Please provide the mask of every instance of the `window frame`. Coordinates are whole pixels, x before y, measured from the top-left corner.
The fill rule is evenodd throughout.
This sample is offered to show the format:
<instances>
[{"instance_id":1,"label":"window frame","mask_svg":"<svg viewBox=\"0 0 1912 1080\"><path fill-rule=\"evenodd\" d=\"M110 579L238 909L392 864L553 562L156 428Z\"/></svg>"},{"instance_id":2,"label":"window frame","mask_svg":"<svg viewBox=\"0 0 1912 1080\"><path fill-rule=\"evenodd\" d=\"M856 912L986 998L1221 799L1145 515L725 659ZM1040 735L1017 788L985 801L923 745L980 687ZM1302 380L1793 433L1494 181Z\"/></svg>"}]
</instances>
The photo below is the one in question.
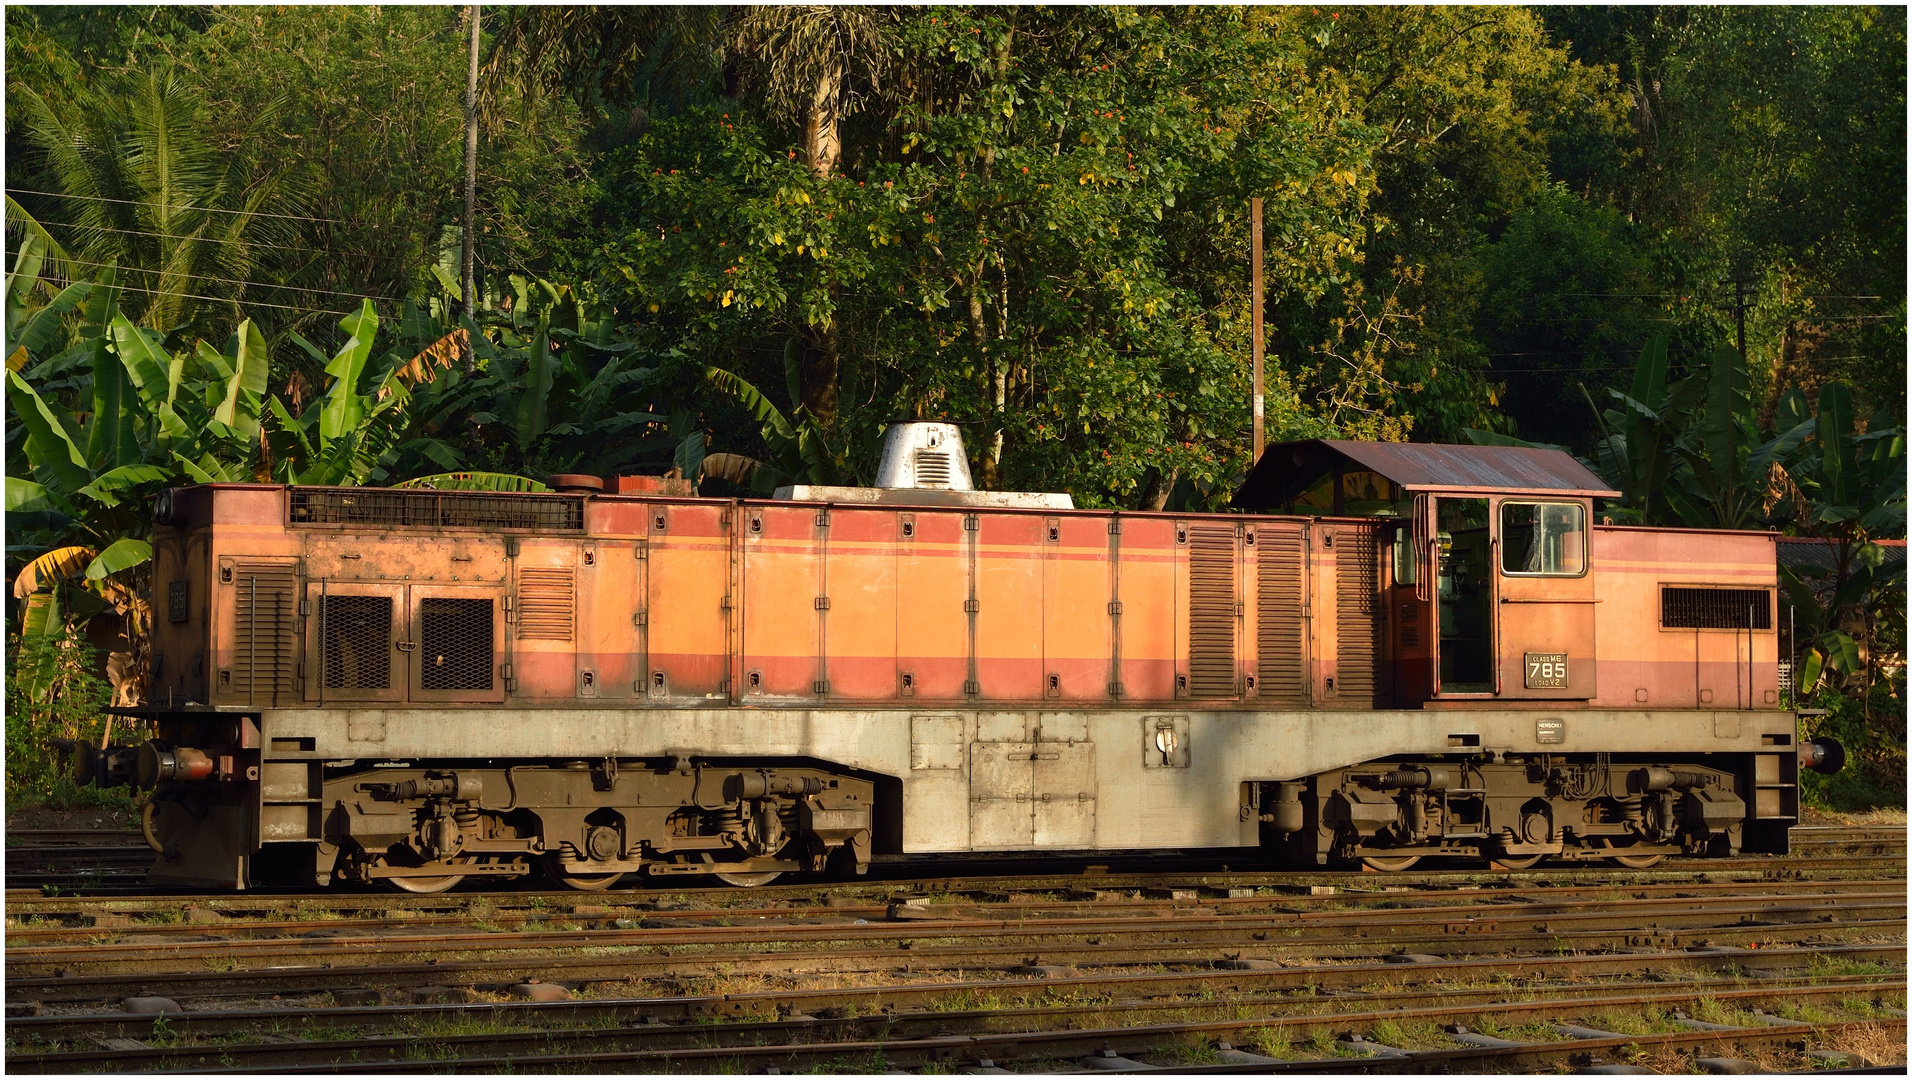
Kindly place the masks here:
<instances>
[{"instance_id":1,"label":"window frame","mask_svg":"<svg viewBox=\"0 0 1912 1080\"><path fill-rule=\"evenodd\" d=\"M1579 501L1511 497L1500 500L1495 517L1495 537L1500 550L1497 570L1500 577L1527 578L1575 579L1584 577L1591 571L1590 522L1591 515L1586 505ZM1574 508L1580 519L1577 532L1581 539L1581 557L1579 570L1575 572L1510 570L1506 568L1507 538L1506 507L1518 505L1539 507L1561 506Z\"/></svg>"}]
</instances>

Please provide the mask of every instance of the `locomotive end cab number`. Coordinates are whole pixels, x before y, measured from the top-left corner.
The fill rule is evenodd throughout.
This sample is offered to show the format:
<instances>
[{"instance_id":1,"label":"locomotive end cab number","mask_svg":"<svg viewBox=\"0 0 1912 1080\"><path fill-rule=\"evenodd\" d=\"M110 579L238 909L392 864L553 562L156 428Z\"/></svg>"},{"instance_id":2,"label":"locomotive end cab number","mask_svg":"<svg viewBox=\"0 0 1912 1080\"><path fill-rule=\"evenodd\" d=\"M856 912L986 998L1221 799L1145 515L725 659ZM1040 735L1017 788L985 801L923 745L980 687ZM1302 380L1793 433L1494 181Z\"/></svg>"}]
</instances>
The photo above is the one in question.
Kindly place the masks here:
<instances>
[{"instance_id":1,"label":"locomotive end cab number","mask_svg":"<svg viewBox=\"0 0 1912 1080\"><path fill-rule=\"evenodd\" d=\"M1569 673L1567 653L1525 653L1524 657L1525 687L1530 689L1541 688L1567 688L1569 684Z\"/></svg>"}]
</instances>

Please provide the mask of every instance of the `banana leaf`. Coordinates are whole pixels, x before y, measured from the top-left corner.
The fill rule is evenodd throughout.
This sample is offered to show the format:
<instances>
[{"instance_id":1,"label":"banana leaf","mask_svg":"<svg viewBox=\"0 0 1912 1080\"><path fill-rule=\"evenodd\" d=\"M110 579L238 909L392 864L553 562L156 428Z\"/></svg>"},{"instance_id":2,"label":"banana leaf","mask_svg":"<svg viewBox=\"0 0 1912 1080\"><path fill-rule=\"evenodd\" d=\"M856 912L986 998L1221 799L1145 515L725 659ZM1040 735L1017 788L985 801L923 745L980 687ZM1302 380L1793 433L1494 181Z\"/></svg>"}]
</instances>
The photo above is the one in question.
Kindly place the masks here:
<instances>
[{"instance_id":1,"label":"banana leaf","mask_svg":"<svg viewBox=\"0 0 1912 1080\"><path fill-rule=\"evenodd\" d=\"M23 598L57 582L80 579L84 576L87 567L98 553L91 548L79 545L70 545L46 552L28 563L16 577L13 584L13 596Z\"/></svg>"},{"instance_id":2,"label":"banana leaf","mask_svg":"<svg viewBox=\"0 0 1912 1080\"><path fill-rule=\"evenodd\" d=\"M50 407L17 372L9 370L6 375L10 399L26 433L25 451L36 477L42 485L60 494L70 494L92 480L84 457L63 423Z\"/></svg>"},{"instance_id":3,"label":"banana leaf","mask_svg":"<svg viewBox=\"0 0 1912 1080\"><path fill-rule=\"evenodd\" d=\"M413 478L391 486L398 489L426 489L446 491L545 492L550 490L549 486L530 478L511 474L491 472L449 472L440 474Z\"/></svg>"},{"instance_id":4,"label":"banana leaf","mask_svg":"<svg viewBox=\"0 0 1912 1080\"><path fill-rule=\"evenodd\" d=\"M86 567L85 576L89 581L98 581L108 576L150 562L153 554L151 546L147 541L128 537L117 540L97 555Z\"/></svg>"}]
</instances>

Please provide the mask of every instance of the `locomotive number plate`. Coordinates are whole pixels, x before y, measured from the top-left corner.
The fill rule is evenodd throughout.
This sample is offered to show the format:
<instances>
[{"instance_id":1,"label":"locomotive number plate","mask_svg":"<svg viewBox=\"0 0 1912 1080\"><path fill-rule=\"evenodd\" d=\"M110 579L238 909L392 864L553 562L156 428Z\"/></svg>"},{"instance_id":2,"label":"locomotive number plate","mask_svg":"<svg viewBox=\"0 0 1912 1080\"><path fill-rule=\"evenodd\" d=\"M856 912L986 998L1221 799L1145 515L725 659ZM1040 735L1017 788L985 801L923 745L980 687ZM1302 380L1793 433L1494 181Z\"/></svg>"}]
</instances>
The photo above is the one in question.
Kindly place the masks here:
<instances>
[{"instance_id":1,"label":"locomotive number plate","mask_svg":"<svg viewBox=\"0 0 1912 1080\"><path fill-rule=\"evenodd\" d=\"M1524 658L1525 688L1566 688L1569 683L1569 673L1567 653L1525 653Z\"/></svg>"}]
</instances>

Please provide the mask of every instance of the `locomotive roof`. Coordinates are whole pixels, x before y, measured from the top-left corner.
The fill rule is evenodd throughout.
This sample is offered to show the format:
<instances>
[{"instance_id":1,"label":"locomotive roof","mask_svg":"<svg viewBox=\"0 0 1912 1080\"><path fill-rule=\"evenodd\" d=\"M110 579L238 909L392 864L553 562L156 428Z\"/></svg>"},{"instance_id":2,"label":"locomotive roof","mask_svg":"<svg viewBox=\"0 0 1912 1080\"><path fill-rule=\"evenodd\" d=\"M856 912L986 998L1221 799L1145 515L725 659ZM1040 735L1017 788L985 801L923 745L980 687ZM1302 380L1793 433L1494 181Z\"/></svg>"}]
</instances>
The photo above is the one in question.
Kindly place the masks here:
<instances>
[{"instance_id":1,"label":"locomotive roof","mask_svg":"<svg viewBox=\"0 0 1912 1080\"><path fill-rule=\"evenodd\" d=\"M1617 498L1621 495L1565 451L1521 447L1396 443L1315 439L1270 445L1233 497L1236 508L1269 509L1294 500L1324 476L1337 471L1366 470L1381 476L1408 491L1441 491L1471 493L1545 494Z\"/></svg>"}]
</instances>

